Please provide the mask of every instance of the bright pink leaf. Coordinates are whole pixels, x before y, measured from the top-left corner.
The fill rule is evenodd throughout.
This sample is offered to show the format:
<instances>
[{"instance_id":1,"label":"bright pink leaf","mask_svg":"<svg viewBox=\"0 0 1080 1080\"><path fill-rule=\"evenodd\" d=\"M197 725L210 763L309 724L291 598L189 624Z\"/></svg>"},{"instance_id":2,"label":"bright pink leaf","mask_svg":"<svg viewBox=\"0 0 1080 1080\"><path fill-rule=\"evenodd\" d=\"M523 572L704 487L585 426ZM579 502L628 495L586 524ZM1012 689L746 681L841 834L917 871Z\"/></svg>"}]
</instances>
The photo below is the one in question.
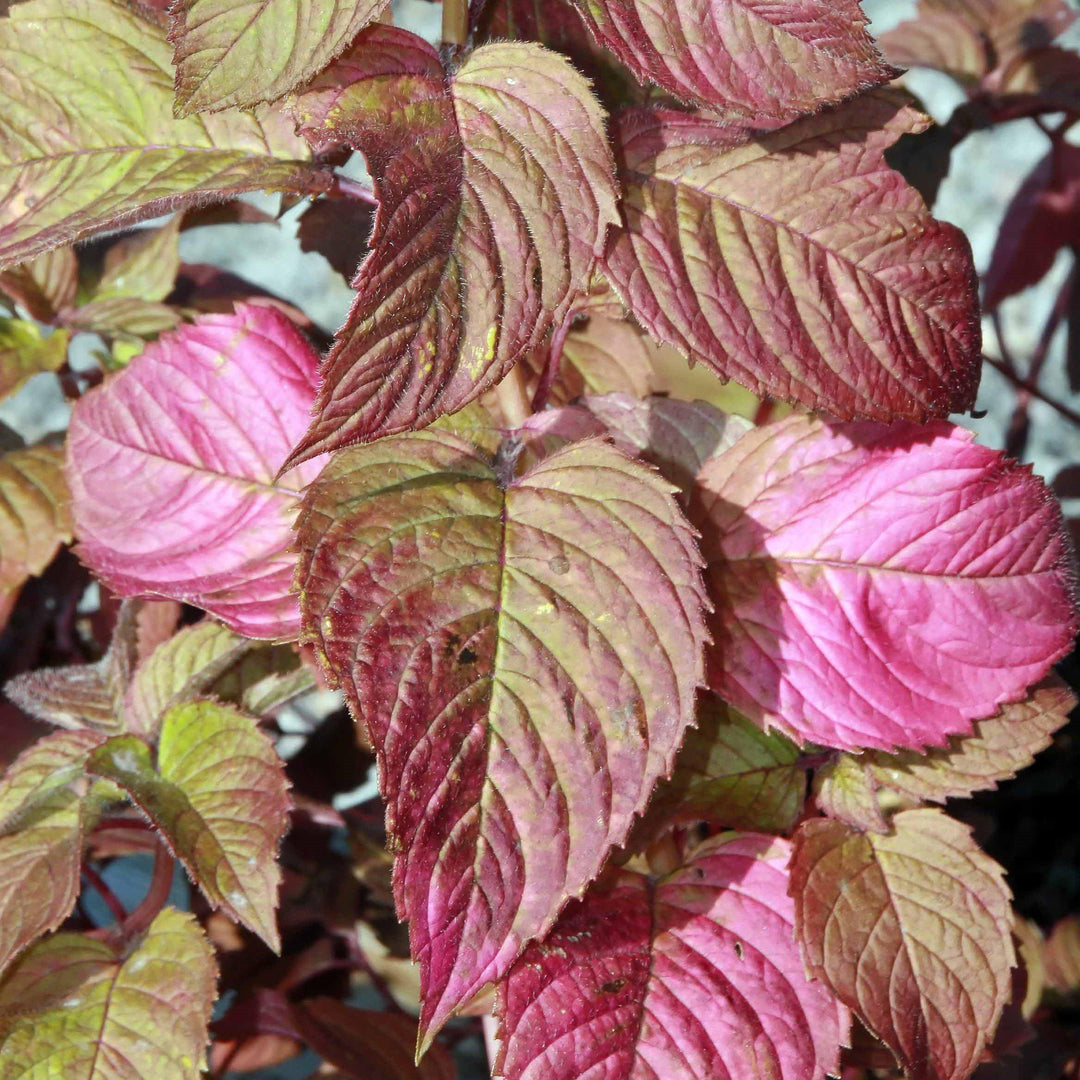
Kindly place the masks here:
<instances>
[{"instance_id":1,"label":"bright pink leaf","mask_svg":"<svg viewBox=\"0 0 1080 1080\"><path fill-rule=\"evenodd\" d=\"M575 0L575 4L598 41L611 50L641 81L654 83L684 101L757 122L786 122L891 79L894 73L885 65L865 27L867 20L857 0L799 0L783 4L770 0L652 0Z\"/></svg>"},{"instance_id":2,"label":"bright pink leaf","mask_svg":"<svg viewBox=\"0 0 1080 1080\"><path fill-rule=\"evenodd\" d=\"M315 390L316 353L283 314L266 306L240 305L235 315L206 316L151 345L127 369L81 399L74 412L68 437L68 470L81 559L119 595L154 595L179 599L205 608L248 637L293 638L299 633L298 609L289 589L296 557L290 552L292 523L299 491L319 472L316 461L274 480L290 449L306 428Z\"/></svg>"},{"instance_id":3,"label":"bright pink leaf","mask_svg":"<svg viewBox=\"0 0 1080 1080\"><path fill-rule=\"evenodd\" d=\"M1001 454L974 443L971 433L943 422L930 425L829 424L799 415L748 433L731 449L707 462L700 476L697 515L716 610L709 684L748 716L806 741L847 749L937 746L1023 692L1070 648L1076 628L1072 576L1059 508L1042 482Z\"/></svg>"},{"instance_id":4,"label":"bright pink leaf","mask_svg":"<svg viewBox=\"0 0 1080 1080\"><path fill-rule=\"evenodd\" d=\"M693 711L704 633L697 554L690 529L662 478L598 439L574 444L549 456L520 477L454 435L434 429L340 451L309 491L297 526L301 556L298 575L305 636L314 642L377 751L395 866L395 891L422 973L424 1039L485 984L501 977L527 943L549 930L562 906L595 878L611 845L621 843L658 779L668 773Z\"/></svg>"},{"instance_id":5,"label":"bright pink leaf","mask_svg":"<svg viewBox=\"0 0 1080 1080\"><path fill-rule=\"evenodd\" d=\"M904 810L893 818L891 835L865 834L840 821L816 819L805 822L795 834L790 887L795 903L797 931L809 972L825 982L896 1055L911 1080L965 1080L978 1063L1010 996L1015 955L1011 935L1013 916L1002 869L976 846L968 828L936 809Z\"/></svg>"},{"instance_id":6,"label":"bright pink leaf","mask_svg":"<svg viewBox=\"0 0 1080 1080\"><path fill-rule=\"evenodd\" d=\"M634 314L655 337L759 395L771 395L843 418L923 419L969 408L980 372L980 337L975 275L967 242L958 230L931 217L920 195L886 164L884 152L904 134L921 131L928 121L893 92L879 91L763 136L691 114L637 110L624 115L620 130L624 227L608 250L605 269Z\"/></svg>"},{"instance_id":7,"label":"bright pink leaf","mask_svg":"<svg viewBox=\"0 0 1080 1080\"><path fill-rule=\"evenodd\" d=\"M418 427L464 406L501 378L562 319L601 254L608 224L617 220L614 172L601 111L584 79L561 57L534 44L499 43L473 50L450 77L432 47L406 31L378 25L361 35L351 52L322 74L293 105L302 130L318 145L342 140L365 153L380 199L369 254L353 280L358 297L324 364L314 423L290 459L291 463L340 446Z\"/></svg>"},{"instance_id":8,"label":"bright pink leaf","mask_svg":"<svg viewBox=\"0 0 1080 1080\"><path fill-rule=\"evenodd\" d=\"M685 865L653 885L641 874L624 871L605 889L595 888L583 901L572 904L546 939L525 952L500 990L497 1009L502 1029L501 1061L495 1071L509 1080L573 1080L595 1076L610 1080L715 1080L812 1080L837 1070L840 1044L847 1036L848 1015L821 983L807 980L794 938L794 905L787 895L790 844L764 835L728 833L712 838L692 852Z\"/></svg>"}]
</instances>

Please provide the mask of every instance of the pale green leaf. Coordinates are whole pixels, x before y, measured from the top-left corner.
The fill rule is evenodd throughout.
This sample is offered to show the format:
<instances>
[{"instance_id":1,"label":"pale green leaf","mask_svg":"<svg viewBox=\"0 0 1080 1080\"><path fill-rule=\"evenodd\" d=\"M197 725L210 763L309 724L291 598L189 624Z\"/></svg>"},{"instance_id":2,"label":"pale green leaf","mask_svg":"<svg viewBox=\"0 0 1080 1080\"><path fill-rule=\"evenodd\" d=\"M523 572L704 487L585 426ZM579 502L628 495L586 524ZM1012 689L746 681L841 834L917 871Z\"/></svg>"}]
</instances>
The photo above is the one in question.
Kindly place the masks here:
<instances>
[{"instance_id":1,"label":"pale green leaf","mask_svg":"<svg viewBox=\"0 0 1080 1080\"><path fill-rule=\"evenodd\" d=\"M282 116L267 109L180 120L173 118L171 51L162 29L119 0L30 0L16 5L0 24L0 231L0 265L10 265L98 230L150 217L179 205L256 188L305 189L314 182L307 148Z\"/></svg>"},{"instance_id":2,"label":"pale green leaf","mask_svg":"<svg viewBox=\"0 0 1080 1080\"><path fill-rule=\"evenodd\" d=\"M142 230L112 246L105 257L104 272L93 294L94 301L117 297L133 297L148 301L164 301L172 290L181 264L178 240L183 215L174 215L167 225L159 228Z\"/></svg>"},{"instance_id":3,"label":"pale green leaf","mask_svg":"<svg viewBox=\"0 0 1080 1080\"><path fill-rule=\"evenodd\" d=\"M179 115L276 100L319 72L389 6L389 0L180 0L170 8L170 39L175 45L177 111Z\"/></svg>"},{"instance_id":4,"label":"pale green leaf","mask_svg":"<svg viewBox=\"0 0 1080 1080\"><path fill-rule=\"evenodd\" d=\"M57 933L29 951L0 985L0 1080L198 1080L202 1072L210 1011L215 995L217 974L213 951L193 915L167 908L160 913L134 948L74 933Z\"/></svg>"},{"instance_id":5,"label":"pale green leaf","mask_svg":"<svg viewBox=\"0 0 1080 1080\"><path fill-rule=\"evenodd\" d=\"M18 390L30 377L41 372L55 371L65 362L69 337L66 331L57 331L46 337L34 323L18 319L0 317L0 398L4 398Z\"/></svg>"},{"instance_id":6,"label":"pale green leaf","mask_svg":"<svg viewBox=\"0 0 1080 1080\"><path fill-rule=\"evenodd\" d=\"M178 705L167 712L162 720L155 770L151 746L134 735L117 736L109 740L90 756L88 770L121 786L165 836L172 849L209 900L278 949L279 939L274 916L281 873L275 856L286 827L289 804L282 763L269 739L259 731L255 720L215 702L199 701Z\"/></svg>"}]
</instances>

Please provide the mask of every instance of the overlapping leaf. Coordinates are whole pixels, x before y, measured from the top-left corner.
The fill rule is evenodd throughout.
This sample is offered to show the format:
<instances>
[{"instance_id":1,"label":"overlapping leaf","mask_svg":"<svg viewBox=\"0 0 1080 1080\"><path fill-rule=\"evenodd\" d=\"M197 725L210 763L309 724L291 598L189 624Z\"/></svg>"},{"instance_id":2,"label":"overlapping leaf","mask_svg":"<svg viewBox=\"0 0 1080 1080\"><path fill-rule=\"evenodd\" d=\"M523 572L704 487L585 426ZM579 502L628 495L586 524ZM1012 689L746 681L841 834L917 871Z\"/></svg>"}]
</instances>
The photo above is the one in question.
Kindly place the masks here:
<instances>
[{"instance_id":1,"label":"overlapping leaf","mask_svg":"<svg viewBox=\"0 0 1080 1080\"><path fill-rule=\"evenodd\" d=\"M97 230L153 216L179 204L256 188L308 187L317 180L306 163L311 155L283 117L271 112L231 112L203 119L174 120L170 52L163 30L118 0L31 0L15 6L0 23L0 246L0 266L17 263Z\"/></svg>"},{"instance_id":2,"label":"overlapping leaf","mask_svg":"<svg viewBox=\"0 0 1080 1080\"><path fill-rule=\"evenodd\" d=\"M675 0L574 0L594 36L644 82L652 82L684 101L756 122L786 122L889 80L894 73L885 65L865 27L867 20L857 0L803 0L781 5L768 0L702 0L689 4Z\"/></svg>"},{"instance_id":3,"label":"overlapping leaf","mask_svg":"<svg viewBox=\"0 0 1080 1080\"><path fill-rule=\"evenodd\" d=\"M58 447L42 445L12 451L0 457L0 623L6 618L20 587L27 578L41 573L51 561L61 544L70 540L72 528L68 491L61 468L63 453Z\"/></svg>"},{"instance_id":4,"label":"overlapping leaf","mask_svg":"<svg viewBox=\"0 0 1080 1080\"><path fill-rule=\"evenodd\" d=\"M691 533L662 479L597 439L563 448L518 478L454 435L434 429L339 452L307 495L298 525L301 558L298 575L305 636L314 641L377 750L395 865L395 892L422 970L424 1039L485 983L502 976L526 942L548 930L566 899L582 892L643 807L656 780L667 774L693 711L703 637L698 561Z\"/></svg>"},{"instance_id":5,"label":"overlapping leaf","mask_svg":"<svg viewBox=\"0 0 1080 1080\"><path fill-rule=\"evenodd\" d=\"M60 311L75 301L78 282L78 263L72 247L54 249L30 261L0 272L0 289L23 307L30 317L41 323L52 323Z\"/></svg>"},{"instance_id":6,"label":"overlapping leaf","mask_svg":"<svg viewBox=\"0 0 1080 1080\"><path fill-rule=\"evenodd\" d=\"M625 114L621 126L624 227L607 254L605 269L638 319L655 337L757 393L783 398L842 418L915 419L968 409L973 400L979 372L980 342L975 277L967 242L956 228L933 220L917 192L885 164L884 153L902 134L922 130L927 121L893 92L880 91L768 134L755 136L691 114L637 111Z\"/></svg>"},{"instance_id":7,"label":"overlapping leaf","mask_svg":"<svg viewBox=\"0 0 1080 1080\"><path fill-rule=\"evenodd\" d=\"M597 1074L613 1080L662 1076L666 1080L761 1080L804 1080L837 1071L840 1045L847 1037L847 1015L824 986L807 980L793 934L794 906L787 895L789 843L757 834L728 834L711 838L690 854L685 865L652 885L643 875L624 871L608 886L571 905L546 940L527 949L498 993L502 1046L496 1073L510 1080L572 1080Z\"/></svg>"},{"instance_id":8,"label":"overlapping leaf","mask_svg":"<svg viewBox=\"0 0 1080 1080\"><path fill-rule=\"evenodd\" d=\"M55 1076L70 1080L126 1080L136 1077L158 1080L197 1080L201 1076L211 1007L215 997L216 969L213 951L193 915L165 908L134 948L74 933L55 934L28 952L0 985L0 1080L24 1080L32 1076Z\"/></svg>"},{"instance_id":9,"label":"overlapping leaf","mask_svg":"<svg viewBox=\"0 0 1080 1080\"><path fill-rule=\"evenodd\" d=\"M1053 927L1045 944L1043 954L1046 970L1047 983L1058 992L1071 994L1080 989L1080 918L1073 913L1058 921Z\"/></svg>"},{"instance_id":10,"label":"overlapping leaf","mask_svg":"<svg viewBox=\"0 0 1080 1080\"><path fill-rule=\"evenodd\" d=\"M274 949L280 945L274 914L280 875L276 852L285 831L289 803L283 765L269 739L259 731L254 720L226 706L202 700L172 707L162 719L155 764L148 744L134 735L111 737L89 757L88 770L121 786L161 831L210 902L262 937Z\"/></svg>"},{"instance_id":11,"label":"overlapping leaf","mask_svg":"<svg viewBox=\"0 0 1080 1080\"><path fill-rule=\"evenodd\" d=\"M892 835L864 834L839 821L816 819L804 823L796 833L791 869L791 893L795 901L797 931L809 971L828 985L897 1056L911 1080L965 1080L978 1063L1011 993L1011 968L1015 962L1010 897L1001 868L977 848L967 828L934 808L904 811L892 818Z\"/></svg>"},{"instance_id":12,"label":"overlapping leaf","mask_svg":"<svg viewBox=\"0 0 1080 1080\"><path fill-rule=\"evenodd\" d=\"M536 45L503 43L475 49L449 78L432 47L405 31L379 26L362 34L354 49L317 79L294 105L303 130L316 141L347 141L366 155L380 202L368 256L355 277L356 301L323 367L315 421L289 461L300 461L325 450L418 427L473 400L544 339L554 322L562 318L602 250L607 226L617 220L613 170L600 109L585 82L563 58Z\"/></svg>"},{"instance_id":13,"label":"overlapping leaf","mask_svg":"<svg viewBox=\"0 0 1080 1080\"><path fill-rule=\"evenodd\" d=\"M0 399L8 396L20 388L29 378L38 373L57 370L65 361L69 336L65 331L57 331L46 338L34 323L19 319L0 317Z\"/></svg>"},{"instance_id":14,"label":"overlapping leaf","mask_svg":"<svg viewBox=\"0 0 1080 1080\"><path fill-rule=\"evenodd\" d=\"M886 788L910 799L943 802L948 798L969 796L977 791L991 789L1033 763L1034 756L1049 745L1054 733L1065 724L1077 699L1062 681L1053 675L1038 686L1022 701L1006 705L993 716L976 722L971 735L953 736L945 747L932 748L924 754L909 751L892 754L872 750L855 757L843 755L837 765L821 774L827 800L841 799L846 776L849 791L856 803L845 813L834 805L829 813L867 828L866 807L880 821L874 788Z\"/></svg>"},{"instance_id":15,"label":"overlapping leaf","mask_svg":"<svg viewBox=\"0 0 1080 1080\"><path fill-rule=\"evenodd\" d=\"M86 810L78 785L85 759L102 737L89 732L64 732L40 740L18 757L0 780L0 920L0 973L5 970L17 954L44 932L55 929L71 912L78 896Z\"/></svg>"},{"instance_id":16,"label":"overlapping leaf","mask_svg":"<svg viewBox=\"0 0 1080 1080\"><path fill-rule=\"evenodd\" d=\"M285 315L267 306L240 305L235 315L206 316L151 345L126 370L78 401L68 435L68 470L81 558L119 595L166 595L201 606L247 637L296 637L299 627L296 603L288 591L294 564L290 528L299 491L319 472L316 461L274 480L287 454L307 425L315 384L316 354Z\"/></svg>"},{"instance_id":17,"label":"overlapping leaf","mask_svg":"<svg viewBox=\"0 0 1080 1080\"><path fill-rule=\"evenodd\" d=\"M1016 699L1070 648L1076 627L1072 574L1059 509L1041 481L997 452L978 446L970 433L943 422L930 425L830 424L795 416L746 434L734 447L708 462L699 477L697 516L716 611L709 684L748 716L810 742L844 749L943 746L950 735L971 731L971 722Z\"/></svg>"},{"instance_id":18,"label":"overlapping leaf","mask_svg":"<svg viewBox=\"0 0 1080 1080\"><path fill-rule=\"evenodd\" d=\"M783 832L793 827L802 809L806 788L806 771L799 765L800 749L782 735L763 731L713 695L704 693L699 701L697 725L689 731L677 757L672 777L658 787L650 804L644 827L683 822L706 821L731 828Z\"/></svg>"},{"instance_id":19,"label":"overlapping leaf","mask_svg":"<svg viewBox=\"0 0 1080 1080\"><path fill-rule=\"evenodd\" d=\"M170 7L170 41L175 45L176 93L179 115L231 106L248 106L275 100L318 73L388 6L387 0L255 0L179 0Z\"/></svg>"}]
</instances>

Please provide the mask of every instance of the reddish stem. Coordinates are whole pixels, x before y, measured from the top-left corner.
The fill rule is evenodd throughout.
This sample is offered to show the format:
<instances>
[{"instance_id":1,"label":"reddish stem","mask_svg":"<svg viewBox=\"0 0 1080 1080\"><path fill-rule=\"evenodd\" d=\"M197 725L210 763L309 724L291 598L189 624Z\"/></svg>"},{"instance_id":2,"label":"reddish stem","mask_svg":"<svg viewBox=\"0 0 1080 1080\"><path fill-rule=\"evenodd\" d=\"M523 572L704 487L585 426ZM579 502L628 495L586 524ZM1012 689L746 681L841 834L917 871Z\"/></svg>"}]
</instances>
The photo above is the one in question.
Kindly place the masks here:
<instances>
[{"instance_id":1,"label":"reddish stem","mask_svg":"<svg viewBox=\"0 0 1080 1080\"><path fill-rule=\"evenodd\" d=\"M1052 398L1039 388L1031 384L1025 379L1009 369L1000 361L988 356L983 356L984 360L1003 375L1012 385L1027 391L1034 397L1048 405L1073 424L1080 428L1080 414Z\"/></svg>"},{"instance_id":2,"label":"reddish stem","mask_svg":"<svg viewBox=\"0 0 1080 1080\"><path fill-rule=\"evenodd\" d=\"M349 199L366 203L373 206L378 206L378 200L373 191L364 185L347 177L335 173L330 186L325 193L327 198Z\"/></svg>"},{"instance_id":3,"label":"reddish stem","mask_svg":"<svg viewBox=\"0 0 1080 1080\"><path fill-rule=\"evenodd\" d=\"M128 918L127 912L113 891L100 874L90 864L85 864L82 869L82 873L87 881L99 895L109 909L117 925L122 925Z\"/></svg>"},{"instance_id":4,"label":"reddish stem","mask_svg":"<svg viewBox=\"0 0 1080 1080\"><path fill-rule=\"evenodd\" d=\"M571 309L553 335L548 351L547 358L531 403L531 412L536 413L542 411L546 406L556 377L558 373L565 344L568 335L579 314Z\"/></svg>"},{"instance_id":5,"label":"reddish stem","mask_svg":"<svg viewBox=\"0 0 1080 1080\"><path fill-rule=\"evenodd\" d=\"M155 849L153 869L150 884L144 898L137 908L129 915L123 925L123 931L126 937L130 938L144 933L166 904L173 881L174 869L174 860L164 843L159 839Z\"/></svg>"}]
</instances>

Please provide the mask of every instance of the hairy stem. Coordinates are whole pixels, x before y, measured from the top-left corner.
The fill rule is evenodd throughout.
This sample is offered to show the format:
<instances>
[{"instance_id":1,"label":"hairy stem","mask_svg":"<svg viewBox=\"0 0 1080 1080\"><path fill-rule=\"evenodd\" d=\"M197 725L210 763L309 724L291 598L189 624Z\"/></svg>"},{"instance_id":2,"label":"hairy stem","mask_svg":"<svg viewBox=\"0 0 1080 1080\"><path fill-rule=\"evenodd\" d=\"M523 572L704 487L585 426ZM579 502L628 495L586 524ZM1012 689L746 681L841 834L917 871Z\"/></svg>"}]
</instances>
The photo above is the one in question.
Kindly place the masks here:
<instances>
[{"instance_id":1,"label":"hairy stem","mask_svg":"<svg viewBox=\"0 0 1080 1080\"><path fill-rule=\"evenodd\" d=\"M531 403L532 413L540 412L546 407L554 381L558 373L567 336L577 319L577 312L571 310L554 333L548 351L546 361Z\"/></svg>"},{"instance_id":2,"label":"hairy stem","mask_svg":"<svg viewBox=\"0 0 1080 1080\"><path fill-rule=\"evenodd\" d=\"M85 864L82 869L82 873L85 879L98 894L105 903L117 924L122 925L128 918L127 912L113 891L100 874L90 864Z\"/></svg>"},{"instance_id":3,"label":"hairy stem","mask_svg":"<svg viewBox=\"0 0 1080 1080\"><path fill-rule=\"evenodd\" d=\"M444 44L459 46L466 42L468 35L468 19L469 13L468 0L443 0L441 37Z\"/></svg>"}]
</instances>

